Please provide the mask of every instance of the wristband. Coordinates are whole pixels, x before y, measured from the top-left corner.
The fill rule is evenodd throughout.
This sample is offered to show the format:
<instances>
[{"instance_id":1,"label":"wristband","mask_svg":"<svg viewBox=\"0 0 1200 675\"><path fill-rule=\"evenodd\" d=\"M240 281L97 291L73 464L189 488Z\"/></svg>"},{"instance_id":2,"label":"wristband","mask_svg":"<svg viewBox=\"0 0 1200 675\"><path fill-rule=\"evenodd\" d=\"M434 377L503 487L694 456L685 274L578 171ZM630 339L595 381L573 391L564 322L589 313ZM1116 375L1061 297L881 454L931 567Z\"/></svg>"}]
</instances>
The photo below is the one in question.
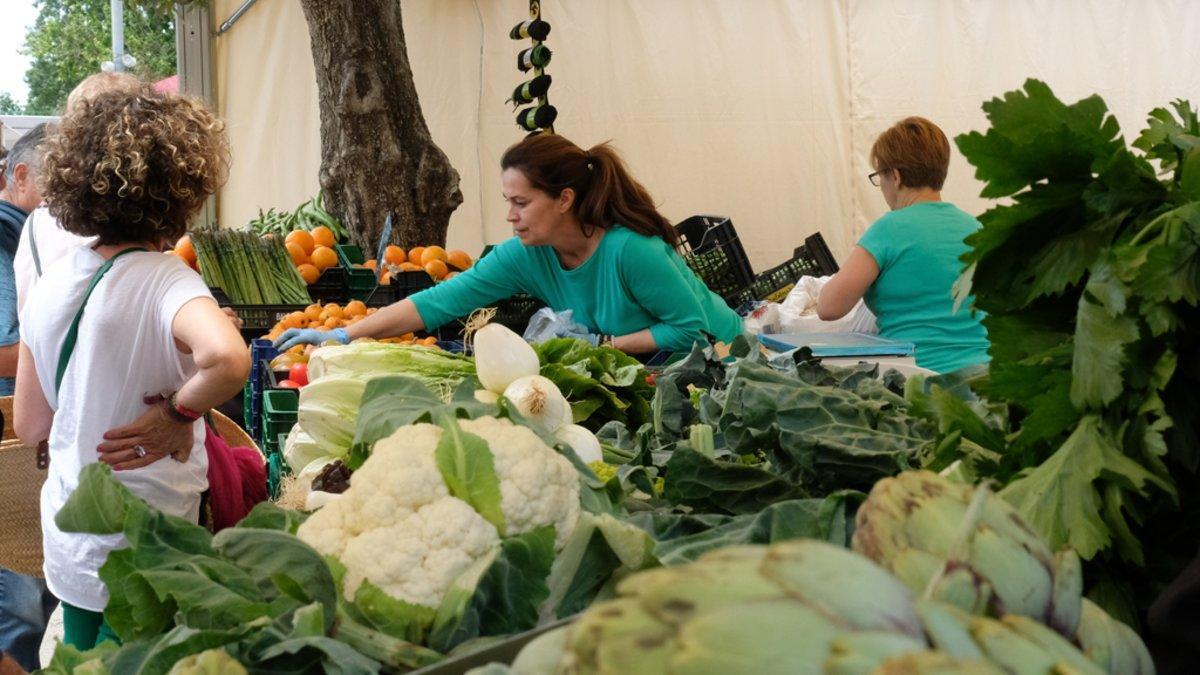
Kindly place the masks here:
<instances>
[{"instance_id":1,"label":"wristband","mask_svg":"<svg viewBox=\"0 0 1200 675\"><path fill-rule=\"evenodd\" d=\"M202 417L203 413L192 410L178 403L176 393L172 393L169 398L165 401L165 409L169 417L173 420L180 423L190 423L194 422Z\"/></svg>"}]
</instances>

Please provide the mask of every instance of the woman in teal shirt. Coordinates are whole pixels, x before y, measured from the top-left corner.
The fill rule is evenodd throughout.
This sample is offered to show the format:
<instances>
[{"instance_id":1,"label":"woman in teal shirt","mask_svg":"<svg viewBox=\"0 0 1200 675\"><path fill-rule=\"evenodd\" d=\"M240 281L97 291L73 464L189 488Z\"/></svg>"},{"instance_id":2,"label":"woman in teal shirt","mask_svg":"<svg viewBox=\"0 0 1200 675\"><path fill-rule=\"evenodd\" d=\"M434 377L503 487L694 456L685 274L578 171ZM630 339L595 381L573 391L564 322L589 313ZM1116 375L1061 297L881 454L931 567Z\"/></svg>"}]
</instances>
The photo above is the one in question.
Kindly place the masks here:
<instances>
[{"instance_id":1,"label":"woman in teal shirt","mask_svg":"<svg viewBox=\"0 0 1200 675\"><path fill-rule=\"evenodd\" d=\"M293 329L285 332L277 342L283 349L299 343L320 343L330 339L345 342L362 337L384 337L438 326L521 291L540 299L556 311L573 310L574 320L618 349L638 355L664 350L686 350L710 337L729 342L741 332L741 319L697 278L675 250L679 240L673 226L657 211L647 190L632 178L620 157L605 143L586 151L561 136L542 132L509 148L501 159L503 196L509 205L507 219L516 234L462 274L390 306L347 328L328 331Z\"/></svg>"},{"instance_id":2,"label":"woman in teal shirt","mask_svg":"<svg viewBox=\"0 0 1200 675\"><path fill-rule=\"evenodd\" d=\"M870 161L875 170L868 178L880 189L891 211L877 220L860 239L842 268L823 288L816 308L821 320L841 319L862 299L876 316L881 336L915 344L917 365L939 372L947 372L988 362L988 338L979 313L972 312L969 298L956 310L951 287L962 272L961 256L967 249L964 239L981 226L975 218L951 204L942 201L940 193L948 170L950 147L944 132L929 120L910 116L883 132L872 147Z\"/></svg>"}]
</instances>

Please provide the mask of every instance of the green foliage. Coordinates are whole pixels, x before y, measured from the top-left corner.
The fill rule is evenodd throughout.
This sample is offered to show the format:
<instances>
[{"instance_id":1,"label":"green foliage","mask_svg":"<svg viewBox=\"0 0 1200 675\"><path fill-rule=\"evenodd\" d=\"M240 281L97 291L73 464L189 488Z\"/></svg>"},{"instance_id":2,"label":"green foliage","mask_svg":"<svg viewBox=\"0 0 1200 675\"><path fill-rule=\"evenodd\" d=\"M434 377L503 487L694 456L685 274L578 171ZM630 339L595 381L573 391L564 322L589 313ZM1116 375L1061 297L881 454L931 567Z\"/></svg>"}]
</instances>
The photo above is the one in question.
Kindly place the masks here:
<instances>
[{"instance_id":1,"label":"green foliage","mask_svg":"<svg viewBox=\"0 0 1200 675\"><path fill-rule=\"evenodd\" d=\"M21 115L25 114L25 106L15 100L9 92L0 92L0 115Z\"/></svg>"},{"instance_id":2,"label":"green foliage","mask_svg":"<svg viewBox=\"0 0 1200 675\"><path fill-rule=\"evenodd\" d=\"M1200 376L1193 365L1200 341L1200 123L1194 109L1184 100L1151 112L1146 128L1128 149L1103 101L1096 95L1067 106L1043 83L1029 79L1023 89L984 104L992 128L959 136L956 142L985 185L983 197L1011 197L1011 203L996 206L979 217L984 227L968 238L967 269L956 290L961 301L973 295L976 308L984 310L992 344L990 374L980 389L990 400L1008 405L1006 419L981 436L979 410L934 412L943 435L934 469L958 452L970 476L990 476L1008 484L1002 493L1055 546L1071 544L1090 564L1087 577L1125 588L1106 587L1097 597L1151 599L1194 550L1183 532L1193 530L1200 438L1195 424ZM1133 612L1109 605L1109 610L1129 617Z\"/></svg>"},{"instance_id":3,"label":"green foliage","mask_svg":"<svg viewBox=\"0 0 1200 675\"><path fill-rule=\"evenodd\" d=\"M26 77L30 92L25 114L51 115L60 113L70 91L87 76L99 72L101 63L111 59L111 14L109 0L37 0L39 14L26 36L24 52L32 59ZM176 74L176 60L173 3L162 0L126 2L124 16L125 51L137 58L135 73L150 81Z\"/></svg>"}]
</instances>

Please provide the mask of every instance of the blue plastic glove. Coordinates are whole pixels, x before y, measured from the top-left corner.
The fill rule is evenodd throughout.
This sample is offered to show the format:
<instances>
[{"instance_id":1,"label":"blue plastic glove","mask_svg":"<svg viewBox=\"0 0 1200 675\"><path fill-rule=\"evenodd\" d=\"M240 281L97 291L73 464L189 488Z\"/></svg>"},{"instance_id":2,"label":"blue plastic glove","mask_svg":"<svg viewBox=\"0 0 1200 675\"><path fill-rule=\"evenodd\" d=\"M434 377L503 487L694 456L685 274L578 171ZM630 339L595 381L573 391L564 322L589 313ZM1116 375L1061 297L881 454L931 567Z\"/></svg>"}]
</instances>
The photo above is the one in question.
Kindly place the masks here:
<instances>
[{"instance_id":1,"label":"blue plastic glove","mask_svg":"<svg viewBox=\"0 0 1200 675\"><path fill-rule=\"evenodd\" d=\"M304 344L320 345L328 341L336 341L342 344L346 344L350 341L345 328L338 328L330 330L308 329L301 329L294 328L284 331L280 337L274 341L273 345L282 352L297 345Z\"/></svg>"}]
</instances>

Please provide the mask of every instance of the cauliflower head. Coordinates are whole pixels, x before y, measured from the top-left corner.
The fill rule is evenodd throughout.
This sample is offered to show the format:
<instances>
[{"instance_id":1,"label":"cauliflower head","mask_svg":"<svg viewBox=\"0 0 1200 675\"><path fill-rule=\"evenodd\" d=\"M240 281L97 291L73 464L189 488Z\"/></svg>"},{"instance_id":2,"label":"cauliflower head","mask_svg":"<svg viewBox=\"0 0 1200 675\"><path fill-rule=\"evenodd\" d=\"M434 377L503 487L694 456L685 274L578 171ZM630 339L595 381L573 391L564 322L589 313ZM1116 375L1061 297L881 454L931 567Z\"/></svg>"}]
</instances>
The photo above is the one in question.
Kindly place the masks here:
<instances>
[{"instance_id":1,"label":"cauliflower head","mask_svg":"<svg viewBox=\"0 0 1200 675\"><path fill-rule=\"evenodd\" d=\"M404 426L374 445L371 455L351 478L351 485L341 498L319 509L300 526L297 535L320 553L337 557L346 568L343 591L351 599L364 581L369 581L392 597L425 607L437 607L448 589L465 570L500 545L497 529L464 501L452 496L437 465L435 452L443 431L431 423ZM551 523L556 527L556 548L561 548L569 538L580 515L578 474L569 461L544 443L533 431L501 419L460 420L461 429L487 441L499 482L506 535L522 534Z\"/></svg>"},{"instance_id":2,"label":"cauliflower head","mask_svg":"<svg viewBox=\"0 0 1200 675\"><path fill-rule=\"evenodd\" d=\"M580 493L579 474L568 459L547 445L529 428L514 424L509 420L484 417L474 420L464 420L459 423L463 430L486 440L494 458L495 470L500 480L501 508L505 518L506 535L522 534L552 523L556 529L556 550L561 549L574 529L580 513Z\"/></svg>"}]
</instances>

